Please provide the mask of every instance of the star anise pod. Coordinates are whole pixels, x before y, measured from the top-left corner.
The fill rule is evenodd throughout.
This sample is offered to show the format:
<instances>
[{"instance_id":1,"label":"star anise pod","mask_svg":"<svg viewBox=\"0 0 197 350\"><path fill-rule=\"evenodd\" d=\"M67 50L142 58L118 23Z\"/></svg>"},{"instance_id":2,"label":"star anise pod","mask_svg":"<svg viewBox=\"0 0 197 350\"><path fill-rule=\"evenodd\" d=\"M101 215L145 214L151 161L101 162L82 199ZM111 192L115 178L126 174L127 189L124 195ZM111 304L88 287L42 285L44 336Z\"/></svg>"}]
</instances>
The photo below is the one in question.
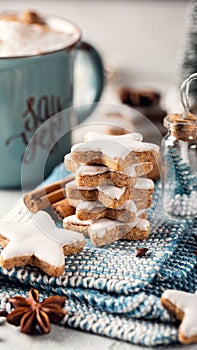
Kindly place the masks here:
<instances>
[{"instance_id":1,"label":"star anise pod","mask_svg":"<svg viewBox=\"0 0 197 350\"><path fill-rule=\"evenodd\" d=\"M45 334L50 332L50 323L59 323L67 312L62 309L65 304L66 297L56 296L52 296L47 298L40 303L39 300L39 295L38 291L32 288L29 292L27 299L20 296L16 296L12 298L9 298L9 301L14 308L14 310L7 317L7 321L16 326L20 326L21 333L31 334L35 333L38 326L40 332Z\"/></svg>"},{"instance_id":2,"label":"star anise pod","mask_svg":"<svg viewBox=\"0 0 197 350\"><path fill-rule=\"evenodd\" d=\"M147 251L148 251L148 248L136 248L136 257L140 257L145 256Z\"/></svg>"}]
</instances>

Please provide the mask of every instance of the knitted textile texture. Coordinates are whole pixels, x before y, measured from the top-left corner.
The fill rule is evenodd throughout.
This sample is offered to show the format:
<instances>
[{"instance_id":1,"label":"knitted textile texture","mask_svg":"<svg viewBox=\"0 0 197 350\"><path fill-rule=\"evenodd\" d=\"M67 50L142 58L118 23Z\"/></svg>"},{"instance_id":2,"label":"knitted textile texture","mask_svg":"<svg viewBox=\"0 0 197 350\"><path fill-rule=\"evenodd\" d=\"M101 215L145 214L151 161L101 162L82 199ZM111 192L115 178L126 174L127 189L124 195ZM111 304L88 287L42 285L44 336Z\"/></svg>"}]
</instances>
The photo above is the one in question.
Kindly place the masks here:
<instances>
[{"instance_id":1,"label":"knitted textile texture","mask_svg":"<svg viewBox=\"0 0 197 350\"><path fill-rule=\"evenodd\" d=\"M151 231L149 239L145 241L118 241L106 246L99 248L92 246L89 240L82 252L65 258L65 273L60 277L50 277L35 267L28 266L23 268L6 269L0 268L1 275L0 284L0 297L1 309L11 310L8 298L16 294L26 296L30 287L37 288L43 298L49 295L58 294L67 296L66 308L68 312L63 321L61 326L67 326L146 346L152 346L177 343L178 339L177 325L172 317L162 306L160 302L160 297L163 291L170 289L184 290L188 292L195 292L197 285L196 257L194 253L195 240L192 235L197 232L197 219L183 220L173 220L165 217L161 209L161 197L160 184L156 184L153 205L148 211L148 217L151 223ZM16 207L3 220L17 222L26 220L28 212L21 200ZM62 175L62 165L57 167L45 183L45 185L60 179ZM137 247L144 247L149 249L145 257L136 257L136 251Z\"/></svg>"}]
</instances>

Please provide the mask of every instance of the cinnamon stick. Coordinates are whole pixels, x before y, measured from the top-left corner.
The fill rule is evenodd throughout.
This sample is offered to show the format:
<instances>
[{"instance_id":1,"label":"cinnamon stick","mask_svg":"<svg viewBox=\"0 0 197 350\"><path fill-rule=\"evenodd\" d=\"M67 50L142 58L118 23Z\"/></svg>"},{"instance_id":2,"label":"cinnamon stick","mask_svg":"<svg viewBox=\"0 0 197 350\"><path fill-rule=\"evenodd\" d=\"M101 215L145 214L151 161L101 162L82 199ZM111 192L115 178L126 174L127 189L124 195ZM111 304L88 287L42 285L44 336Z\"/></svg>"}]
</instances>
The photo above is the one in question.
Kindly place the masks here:
<instances>
[{"instance_id":1,"label":"cinnamon stick","mask_svg":"<svg viewBox=\"0 0 197 350\"><path fill-rule=\"evenodd\" d=\"M25 204L29 210L33 213L36 213L37 211L45 209L54 203L59 201L65 198L65 188L64 188L66 184L74 179L74 176L70 176L64 179L53 183L40 189L37 189L26 194L23 199Z\"/></svg>"},{"instance_id":2,"label":"cinnamon stick","mask_svg":"<svg viewBox=\"0 0 197 350\"><path fill-rule=\"evenodd\" d=\"M65 198L61 200L52 204L52 206L56 214L60 220L61 220L68 216L76 214L75 213L75 208L71 206L68 202L66 198Z\"/></svg>"}]
</instances>

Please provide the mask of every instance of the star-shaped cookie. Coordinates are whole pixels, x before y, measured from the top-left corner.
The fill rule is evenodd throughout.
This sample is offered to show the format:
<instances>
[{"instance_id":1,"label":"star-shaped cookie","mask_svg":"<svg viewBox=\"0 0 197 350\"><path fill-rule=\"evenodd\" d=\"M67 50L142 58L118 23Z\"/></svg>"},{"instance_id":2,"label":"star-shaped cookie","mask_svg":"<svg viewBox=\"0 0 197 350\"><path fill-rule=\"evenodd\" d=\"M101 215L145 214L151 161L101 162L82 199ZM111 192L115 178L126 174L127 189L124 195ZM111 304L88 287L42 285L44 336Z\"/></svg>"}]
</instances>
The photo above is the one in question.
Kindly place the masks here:
<instances>
[{"instance_id":1,"label":"star-shaped cookie","mask_svg":"<svg viewBox=\"0 0 197 350\"><path fill-rule=\"evenodd\" d=\"M48 214L43 211L39 211L26 222L18 223L4 222L0 222L0 245L4 247L1 253L0 260L0 265L5 268L12 268L18 266L23 266L30 264L38 267L49 275L54 276L58 276L62 274L64 270L64 255L68 255L77 253L85 246L85 238L79 233L68 230L57 228L54 222Z\"/></svg>"},{"instance_id":2,"label":"star-shaped cookie","mask_svg":"<svg viewBox=\"0 0 197 350\"><path fill-rule=\"evenodd\" d=\"M159 155L159 148L157 145L150 143L146 143L139 141L131 134L116 136L97 134L96 132L96 137L93 132L93 137L85 135L85 143L75 144L71 149L71 157L74 162L82 164L97 164L104 165L108 167L112 170L118 171L122 171L134 163L140 163L149 162L154 163L158 159Z\"/></svg>"},{"instance_id":3,"label":"star-shaped cookie","mask_svg":"<svg viewBox=\"0 0 197 350\"><path fill-rule=\"evenodd\" d=\"M184 344L197 343L197 293L194 294L176 290L166 290L163 294L161 298L161 302L163 306L173 313L173 314L178 320L182 320L179 328L179 341Z\"/></svg>"}]
</instances>

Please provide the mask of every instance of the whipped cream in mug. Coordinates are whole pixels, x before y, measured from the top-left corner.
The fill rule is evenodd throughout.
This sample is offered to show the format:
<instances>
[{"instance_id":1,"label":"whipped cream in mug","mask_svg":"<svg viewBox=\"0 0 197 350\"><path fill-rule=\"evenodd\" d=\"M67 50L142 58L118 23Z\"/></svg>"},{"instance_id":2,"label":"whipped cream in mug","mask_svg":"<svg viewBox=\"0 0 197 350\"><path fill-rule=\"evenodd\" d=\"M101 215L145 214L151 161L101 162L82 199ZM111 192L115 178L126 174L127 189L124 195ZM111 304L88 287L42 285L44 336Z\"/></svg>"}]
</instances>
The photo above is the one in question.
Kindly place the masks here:
<instances>
[{"instance_id":1,"label":"whipped cream in mug","mask_svg":"<svg viewBox=\"0 0 197 350\"><path fill-rule=\"evenodd\" d=\"M55 18L50 20L43 18L34 12L27 11L19 15L6 14L0 16L0 57L7 57L26 56L58 50L68 46L75 40L75 34L72 30L72 26L68 23L65 28L65 24L61 26L61 21L56 22Z\"/></svg>"}]
</instances>

